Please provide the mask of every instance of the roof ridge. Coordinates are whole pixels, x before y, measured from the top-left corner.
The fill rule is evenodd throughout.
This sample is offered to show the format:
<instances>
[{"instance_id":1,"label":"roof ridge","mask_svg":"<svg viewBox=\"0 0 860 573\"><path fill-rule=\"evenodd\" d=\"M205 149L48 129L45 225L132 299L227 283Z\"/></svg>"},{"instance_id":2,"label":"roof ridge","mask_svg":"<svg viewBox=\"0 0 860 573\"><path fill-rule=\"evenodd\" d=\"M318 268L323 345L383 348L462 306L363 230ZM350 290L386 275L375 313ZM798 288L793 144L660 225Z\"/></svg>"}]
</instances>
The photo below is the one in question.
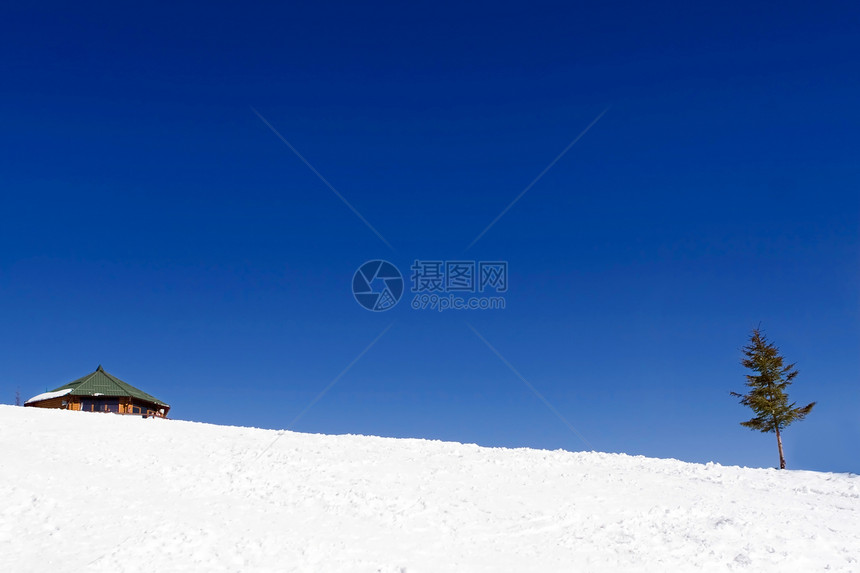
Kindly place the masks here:
<instances>
[{"instance_id":1,"label":"roof ridge","mask_svg":"<svg viewBox=\"0 0 860 573\"><path fill-rule=\"evenodd\" d=\"M131 390L135 390L141 393L147 394L139 389L134 387L111 374L103 370L102 369L103 374L115 384L119 389L127 392Z\"/></svg>"},{"instance_id":2,"label":"roof ridge","mask_svg":"<svg viewBox=\"0 0 860 573\"><path fill-rule=\"evenodd\" d=\"M148 393L135 387L111 374L102 369L102 373L114 383L121 390L130 393L136 392L143 395L159 405L164 405L164 403L160 400Z\"/></svg>"},{"instance_id":3,"label":"roof ridge","mask_svg":"<svg viewBox=\"0 0 860 573\"><path fill-rule=\"evenodd\" d=\"M68 387L76 388L84 384L90 380L98 371L98 370L95 371L75 380L72 381L64 385L57 389L57 390Z\"/></svg>"},{"instance_id":4,"label":"roof ridge","mask_svg":"<svg viewBox=\"0 0 860 573\"><path fill-rule=\"evenodd\" d=\"M110 381L120 390L125 391L130 390L124 386L129 386L114 376L106 372L100 365L97 371L101 371L106 377Z\"/></svg>"}]
</instances>

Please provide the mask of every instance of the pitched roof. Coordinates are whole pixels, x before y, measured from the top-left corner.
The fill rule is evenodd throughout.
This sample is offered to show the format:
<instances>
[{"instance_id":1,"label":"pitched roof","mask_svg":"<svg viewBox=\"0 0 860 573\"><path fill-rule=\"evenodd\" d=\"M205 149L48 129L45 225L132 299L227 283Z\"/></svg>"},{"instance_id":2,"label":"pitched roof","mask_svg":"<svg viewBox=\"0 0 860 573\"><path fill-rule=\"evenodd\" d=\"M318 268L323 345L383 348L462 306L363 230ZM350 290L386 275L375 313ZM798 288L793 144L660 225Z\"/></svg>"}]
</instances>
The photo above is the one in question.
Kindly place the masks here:
<instances>
[{"instance_id":1,"label":"pitched roof","mask_svg":"<svg viewBox=\"0 0 860 573\"><path fill-rule=\"evenodd\" d=\"M56 392L71 389L68 395L75 396L111 396L132 397L162 406L169 407L167 404L108 373L99 365L96 371L51 391Z\"/></svg>"},{"instance_id":2,"label":"pitched roof","mask_svg":"<svg viewBox=\"0 0 860 573\"><path fill-rule=\"evenodd\" d=\"M62 390L56 391L46 392L35 396L29 399L25 403L25 405L36 402L50 399L64 396L68 394L72 391L72 388L67 388Z\"/></svg>"}]
</instances>

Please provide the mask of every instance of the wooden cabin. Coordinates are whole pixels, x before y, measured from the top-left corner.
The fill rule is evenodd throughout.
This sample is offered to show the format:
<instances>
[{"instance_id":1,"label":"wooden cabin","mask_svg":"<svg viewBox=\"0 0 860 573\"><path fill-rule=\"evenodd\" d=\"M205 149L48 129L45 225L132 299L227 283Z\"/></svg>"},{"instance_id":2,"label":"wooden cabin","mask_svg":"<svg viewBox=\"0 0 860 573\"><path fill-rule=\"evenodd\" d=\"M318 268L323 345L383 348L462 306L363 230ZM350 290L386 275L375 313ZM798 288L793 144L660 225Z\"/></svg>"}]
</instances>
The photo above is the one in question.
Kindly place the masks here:
<instances>
[{"instance_id":1,"label":"wooden cabin","mask_svg":"<svg viewBox=\"0 0 860 573\"><path fill-rule=\"evenodd\" d=\"M56 389L33 397L25 402L25 406L97 412L105 412L166 418L170 406L108 373L99 365L96 371Z\"/></svg>"}]
</instances>

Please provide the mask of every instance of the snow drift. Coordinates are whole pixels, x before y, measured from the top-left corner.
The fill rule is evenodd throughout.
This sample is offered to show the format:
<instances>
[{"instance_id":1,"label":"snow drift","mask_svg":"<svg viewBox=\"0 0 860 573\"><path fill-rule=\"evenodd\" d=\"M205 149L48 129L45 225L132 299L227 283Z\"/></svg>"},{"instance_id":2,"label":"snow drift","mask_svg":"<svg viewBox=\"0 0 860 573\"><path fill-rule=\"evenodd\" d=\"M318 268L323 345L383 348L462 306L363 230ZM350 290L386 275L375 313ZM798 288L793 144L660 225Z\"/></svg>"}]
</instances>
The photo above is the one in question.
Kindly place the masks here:
<instances>
[{"instance_id":1,"label":"snow drift","mask_svg":"<svg viewBox=\"0 0 860 573\"><path fill-rule=\"evenodd\" d=\"M425 440L315 435L124 416L0 406L0 571L231 571L362 572L725 571L860 571L860 477L855 475L729 467L612 454L489 448Z\"/></svg>"}]
</instances>

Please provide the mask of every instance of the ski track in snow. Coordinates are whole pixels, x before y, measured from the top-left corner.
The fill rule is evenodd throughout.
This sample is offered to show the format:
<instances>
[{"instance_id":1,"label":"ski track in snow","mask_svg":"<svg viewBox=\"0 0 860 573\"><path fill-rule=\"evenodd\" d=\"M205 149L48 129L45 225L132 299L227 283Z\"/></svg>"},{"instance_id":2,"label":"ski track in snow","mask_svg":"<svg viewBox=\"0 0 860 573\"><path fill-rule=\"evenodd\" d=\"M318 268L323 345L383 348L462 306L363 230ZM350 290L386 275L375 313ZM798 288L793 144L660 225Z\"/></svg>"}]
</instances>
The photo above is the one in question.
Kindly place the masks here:
<instances>
[{"instance_id":1,"label":"ski track in snow","mask_svg":"<svg viewBox=\"0 0 860 573\"><path fill-rule=\"evenodd\" d=\"M277 431L135 417L0 406L0 572L228 571L416 573L456 572L665 571L860 571L860 475L744 468L602 453L491 448L427 440L283 433L267 451Z\"/></svg>"}]
</instances>

